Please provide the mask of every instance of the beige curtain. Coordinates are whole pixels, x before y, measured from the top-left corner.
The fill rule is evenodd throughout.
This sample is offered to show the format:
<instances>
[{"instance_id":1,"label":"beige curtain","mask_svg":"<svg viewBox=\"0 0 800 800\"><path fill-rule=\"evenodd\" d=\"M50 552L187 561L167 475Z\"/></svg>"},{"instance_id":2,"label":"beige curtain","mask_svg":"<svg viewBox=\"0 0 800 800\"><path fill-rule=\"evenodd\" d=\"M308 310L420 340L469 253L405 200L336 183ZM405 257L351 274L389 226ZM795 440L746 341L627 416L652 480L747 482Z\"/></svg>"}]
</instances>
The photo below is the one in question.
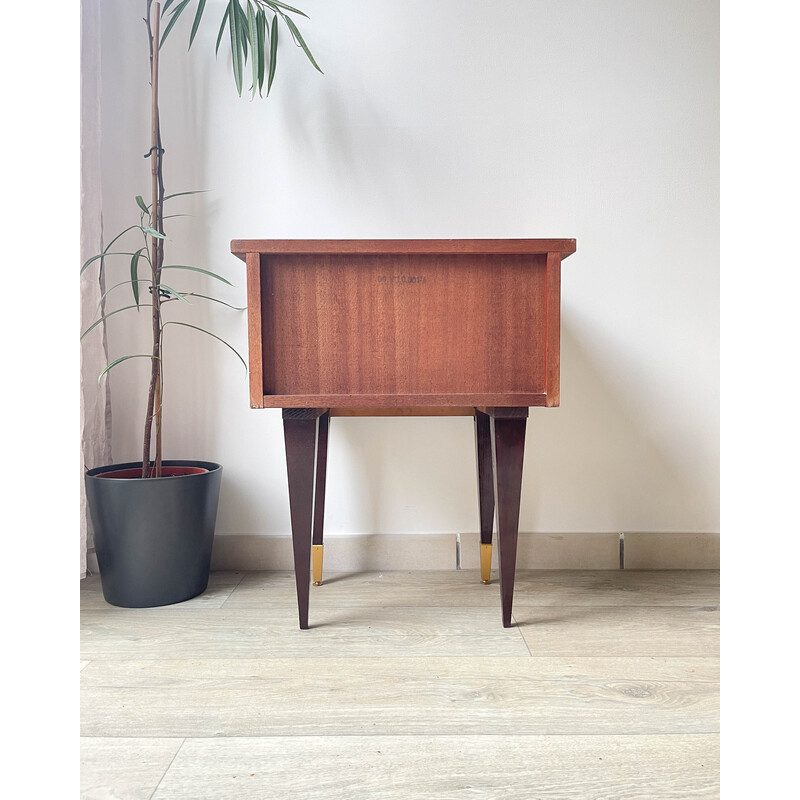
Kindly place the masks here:
<instances>
[{"instance_id":1,"label":"beige curtain","mask_svg":"<svg viewBox=\"0 0 800 800\"><path fill-rule=\"evenodd\" d=\"M81 263L102 250L101 139L100 112L100 0L81 0ZM83 481L84 467L90 468L111 462L110 439L111 414L109 390L106 381L99 387L96 378L108 361L104 325L88 336L81 348L81 415L80 500L81 507L80 548L80 570L82 579L95 563L90 522L88 518ZM104 290L104 280L98 269L89 267L81 278L81 330L85 329L96 317L98 305Z\"/></svg>"}]
</instances>

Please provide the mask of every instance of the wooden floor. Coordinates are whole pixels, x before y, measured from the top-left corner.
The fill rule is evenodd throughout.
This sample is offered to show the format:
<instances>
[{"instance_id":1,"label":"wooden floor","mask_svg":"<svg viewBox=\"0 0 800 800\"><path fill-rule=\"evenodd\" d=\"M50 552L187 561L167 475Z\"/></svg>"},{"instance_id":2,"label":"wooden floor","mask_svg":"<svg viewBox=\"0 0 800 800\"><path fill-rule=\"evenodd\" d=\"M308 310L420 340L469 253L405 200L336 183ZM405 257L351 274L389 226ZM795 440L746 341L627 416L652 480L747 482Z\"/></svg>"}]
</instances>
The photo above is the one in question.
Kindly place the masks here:
<instances>
[{"instance_id":1,"label":"wooden floor","mask_svg":"<svg viewBox=\"0 0 800 800\"><path fill-rule=\"evenodd\" d=\"M498 584L481 585L476 571L326 574L324 586L312 587L309 631L298 630L293 575L275 572L214 572L207 593L186 603L154 609L121 609L105 604L96 576L82 581L81 798L134 800L294 799L435 800L450 798L684 800L719 797L719 577L716 571L518 571L512 629L502 629Z\"/></svg>"}]
</instances>

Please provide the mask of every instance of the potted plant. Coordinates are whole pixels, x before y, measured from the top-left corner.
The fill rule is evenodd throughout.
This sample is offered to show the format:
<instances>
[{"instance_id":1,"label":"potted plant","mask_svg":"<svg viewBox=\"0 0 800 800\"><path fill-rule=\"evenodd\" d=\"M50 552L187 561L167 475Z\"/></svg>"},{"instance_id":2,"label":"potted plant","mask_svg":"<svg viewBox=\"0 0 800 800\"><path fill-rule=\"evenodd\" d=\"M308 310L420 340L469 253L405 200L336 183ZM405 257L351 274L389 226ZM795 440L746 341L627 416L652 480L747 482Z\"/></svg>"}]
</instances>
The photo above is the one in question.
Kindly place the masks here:
<instances>
[{"instance_id":1,"label":"potted plant","mask_svg":"<svg viewBox=\"0 0 800 800\"><path fill-rule=\"evenodd\" d=\"M147 0L145 17L151 69L151 141L148 153L151 169L150 203L137 195L139 222L126 228L99 253L86 261L80 269L103 268L106 259L124 257L130 261L130 279L111 287L103 296L98 318L81 334L84 338L114 315L148 306L152 339L150 352L127 355L114 360L101 371L98 382L115 366L134 358L147 358L151 362L143 436L141 461L107 465L85 471L87 503L92 520L104 597L110 604L128 607L151 607L181 602L202 593L207 588L222 469L219 463L162 459L163 331L169 325L181 325L213 337L241 356L223 340L198 326L165 318L163 311L171 303L188 303L190 297L216 302L221 300L177 287L182 276L195 271L227 283L223 277L198 267L165 263L165 205L170 199L196 192L166 194L163 173L164 152L158 102L160 50L187 7L195 7L189 42L190 48L205 12L206 0L165 0L164 4ZM275 75L279 31L282 24L316 69L320 71L291 15L307 16L301 11L278 0L227 0L216 40L217 53L226 30L230 39L234 80L240 97L249 60L253 96L269 93ZM108 295L118 296L129 284L133 302L110 311L104 310ZM138 237L137 246L124 248L127 237ZM166 270L176 270L176 279L163 280ZM143 285L149 293L149 301L143 302Z\"/></svg>"}]
</instances>

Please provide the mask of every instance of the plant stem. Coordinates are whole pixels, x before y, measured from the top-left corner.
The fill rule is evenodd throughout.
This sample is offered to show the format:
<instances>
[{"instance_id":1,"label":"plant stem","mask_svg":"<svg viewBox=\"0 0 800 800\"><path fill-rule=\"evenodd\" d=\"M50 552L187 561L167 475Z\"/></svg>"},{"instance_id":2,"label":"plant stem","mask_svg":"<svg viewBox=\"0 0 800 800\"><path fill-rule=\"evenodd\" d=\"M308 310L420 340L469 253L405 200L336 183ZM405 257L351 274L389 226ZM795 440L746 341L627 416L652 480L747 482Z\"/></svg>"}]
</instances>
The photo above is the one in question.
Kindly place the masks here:
<instances>
[{"instance_id":1,"label":"plant stem","mask_svg":"<svg viewBox=\"0 0 800 800\"><path fill-rule=\"evenodd\" d=\"M152 347L151 374L148 392L144 433L142 463L142 477L160 477L162 463L161 442L162 393L160 344L161 340L161 298L158 289L163 261L163 239L151 236L151 271L152 281L151 298L152 320ZM147 0L147 15L146 20L150 49L151 79L151 149L149 155L151 159L151 226L163 235L163 201L164 195L158 97L160 20L161 3ZM156 449L154 466L150 469L150 456L152 432L154 423L156 430Z\"/></svg>"}]
</instances>

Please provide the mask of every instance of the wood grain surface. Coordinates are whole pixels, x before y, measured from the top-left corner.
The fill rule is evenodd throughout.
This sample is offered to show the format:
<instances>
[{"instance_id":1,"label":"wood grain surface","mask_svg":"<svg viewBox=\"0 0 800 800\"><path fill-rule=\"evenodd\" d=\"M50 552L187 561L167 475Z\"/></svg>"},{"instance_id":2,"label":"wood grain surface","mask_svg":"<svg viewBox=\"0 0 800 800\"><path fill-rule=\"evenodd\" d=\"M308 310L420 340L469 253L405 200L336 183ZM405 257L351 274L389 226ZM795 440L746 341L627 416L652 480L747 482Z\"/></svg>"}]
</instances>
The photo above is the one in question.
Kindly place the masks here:
<instances>
[{"instance_id":1,"label":"wood grain surface","mask_svg":"<svg viewBox=\"0 0 800 800\"><path fill-rule=\"evenodd\" d=\"M332 574L315 591L315 624L307 631L297 630L293 573L214 573L207 597L156 609L120 609L104 604L96 576L82 583L81 797L167 800L314 796L318 798L583 798L637 800L719 797L719 732L718 572L519 571L513 629L498 626L498 586L481 586L478 571Z\"/></svg>"},{"instance_id":2,"label":"wood grain surface","mask_svg":"<svg viewBox=\"0 0 800 800\"><path fill-rule=\"evenodd\" d=\"M555 406L559 401L560 261L576 250L572 239L514 240L233 240L232 251L247 262L251 406L256 407L322 407L364 409L500 406Z\"/></svg>"},{"instance_id":3,"label":"wood grain surface","mask_svg":"<svg viewBox=\"0 0 800 800\"><path fill-rule=\"evenodd\" d=\"M370 736L225 739L187 739L152 800L220 800L224 798L291 800L304 796L324 800L351 798L355 800L461 800L474 797L483 800L696 800L719 797L716 767L719 757L718 735L616 737L612 736L545 737L508 735L477 737L473 736Z\"/></svg>"},{"instance_id":4,"label":"wood grain surface","mask_svg":"<svg viewBox=\"0 0 800 800\"><path fill-rule=\"evenodd\" d=\"M518 570L515 586L515 600L521 607L628 607L651 606L706 607L719 605L719 572L715 570L614 571L610 570ZM326 572L326 586L314 588L317 604L331 607L376 605L380 606L475 607L498 608L499 586L496 579L488 586L480 585L477 568L467 570ZM295 604L293 572L287 570L254 572L212 572L205 594L168 609L153 609L151 613L202 611L206 608L261 609L271 605L281 608ZM81 605L84 610L103 610L106 618L125 611L105 604L101 594L99 576L92 576L83 582Z\"/></svg>"},{"instance_id":5,"label":"wood grain surface","mask_svg":"<svg viewBox=\"0 0 800 800\"><path fill-rule=\"evenodd\" d=\"M262 256L261 296L264 395L349 395L540 394L545 392L545 351L535 343L545 341L545 256L413 256L399 254L374 256Z\"/></svg>"},{"instance_id":6,"label":"wood grain surface","mask_svg":"<svg viewBox=\"0 0 800 800\"><path fill-rule=\"evenodd\" d=\"M453 253L498 255L509 254L546 254L550 252L558 252L565 258L576 251L576 239L402 239L316 240L236 239L231 241L231 252L244 260L249 253L280 254L335 254L340 255L359 254L376 255L403 252L411 254L432 254Z\"/></svg>"},{"instance_id":7,"label":"wood grain surface","mask_svg":"<svg viewBox=\"0 0 800 800\"><path fill-rule=\"evenodd\" d=\"M545 392L547 396L546 406L551 407L560 406L560 322L561 300L561 266L562 254L558 252L549 252L546 257L545 296L544 300L545 308Z\"/></svg>"},{"instance_id":8,"label":"wood grain surface","mask_svg":"<svg viewBox=\"0 0 800 800\"><path fill-rule=\"evenodd\" d=\"M85 800L150 800L154 788L162 778L175 757L183 742L183 738L158 738L152 737L134 738L126 734L121 737L82 738L81 743L81 771L80 776L81 798Z\"/></svg>"},{"instance_id":9,"label":"wood grain surface","mask_svg":"<svg viewBox=\"0 0 800 800\"><path fill-rule=\"evenodd\" d=\"M258 253L248 253L246 257L247 281L248 346L249 362L248 368L249 376L250 404L253 409L263 407L263 345L261 333L262 325L262 314L261 299L262 293L261 280L260 257Z\"/></svg>"},{"instance_id":10,"label":"wood grain surface","mask_svg":"<svg viewBox=\"0 0 800 800\"><path fill-rule=\"evenodd\" d=\"M498 658L477 657L464 659L432 658L325 659L323 670L314 659L216 660L209 665L199 660L164 660L154 664L125 660L86 668L81 677L87 707L82 724L83 735L222 736L276 736L291 729L292 735L351 735L498 734L512 730L521 735L618 734L653 734L667 729L680 733L718 732L719 707L717 685L713 681L644 679L596 674L543 678L537 658ZM132 719L123 710L135 706L138 714Z\"/></svg>"}]
</instances>

